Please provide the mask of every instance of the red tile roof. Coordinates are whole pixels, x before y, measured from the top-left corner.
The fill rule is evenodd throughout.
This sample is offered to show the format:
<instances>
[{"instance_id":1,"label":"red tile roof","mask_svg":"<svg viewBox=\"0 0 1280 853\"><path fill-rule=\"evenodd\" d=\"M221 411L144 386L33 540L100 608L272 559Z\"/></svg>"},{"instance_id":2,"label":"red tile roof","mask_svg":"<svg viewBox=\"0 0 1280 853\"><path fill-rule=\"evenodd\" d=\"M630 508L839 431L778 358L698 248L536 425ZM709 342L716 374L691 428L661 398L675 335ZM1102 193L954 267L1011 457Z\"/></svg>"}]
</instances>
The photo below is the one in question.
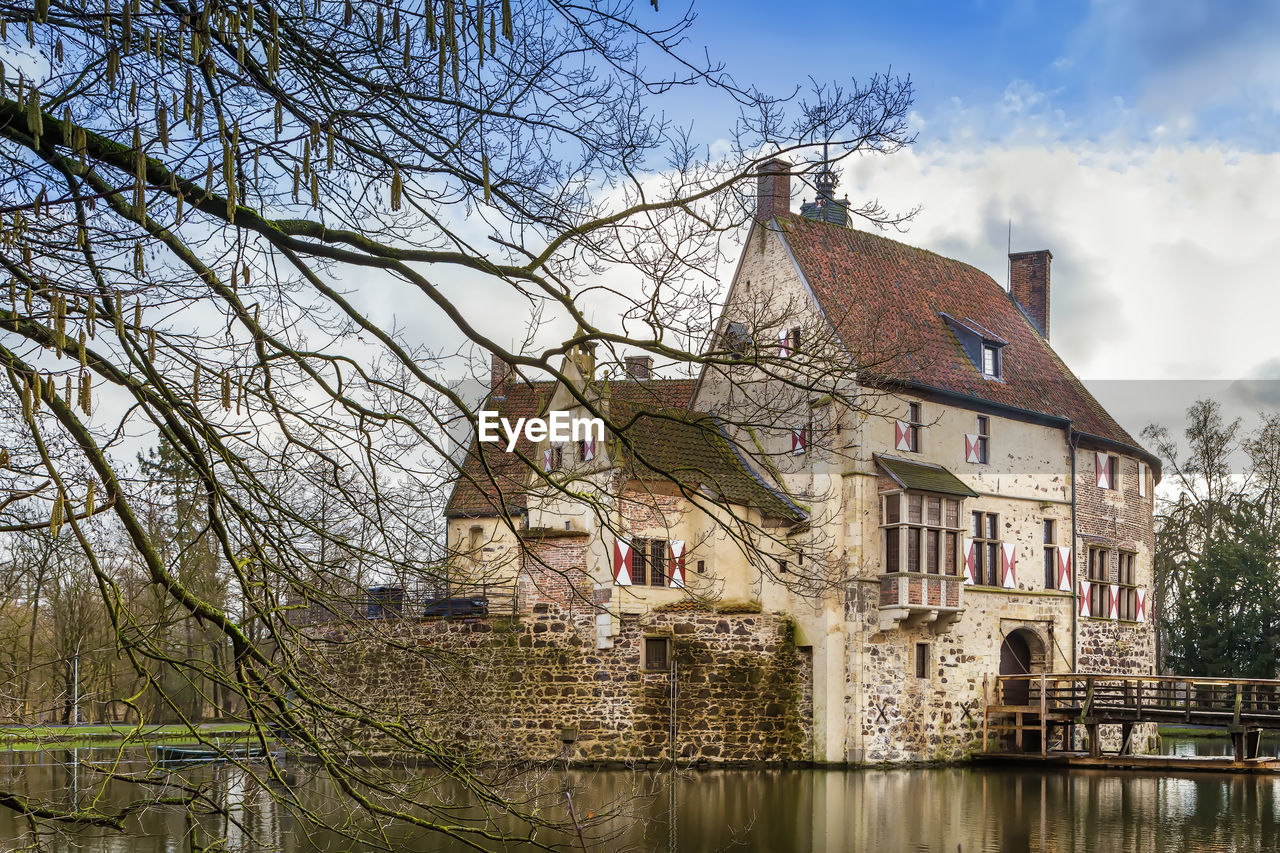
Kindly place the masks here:
<instances>
[{"instance_id":1,"label":"red tile roof","mask_svg":"<svg viewBox=\"0 0 1280 853\"><path fill-rule=\"evenodd\" d=\"M1101 406L1037 331L1010 294L985 273L965 263L860 230L814 221L793 214L777 217L783 237L820 306L856 359L867 346L886 360L873 371L906 382L1056 418L1070 419L1074 430L1127 446L1151 457ZM1007 342L1002 349L1002 380L984 379L944 318L943 313Z\"/></svg>"},{"instance_id":2,"label":"red tile roof","mask_svg":"<svg viewBox=\"0 0 1280 853\"><path fill-rule=\"evenodd\" d=\"M473 442L460 469L445 509L445 517L492 517L524 510L527 506L525 493L530 470L528 460L537 465L535 445L521 433L513 453L507 453L503 444ZM609 382L608 392L611 399L620 400L643 407L666 408L686 408L693 393L694 379L650 379L641 381L625 380ZM504 401L489 397L482 406L512 421L539 415L548 404L555 387L554 381L513 383Z\"/></svg>"}]
</instances>

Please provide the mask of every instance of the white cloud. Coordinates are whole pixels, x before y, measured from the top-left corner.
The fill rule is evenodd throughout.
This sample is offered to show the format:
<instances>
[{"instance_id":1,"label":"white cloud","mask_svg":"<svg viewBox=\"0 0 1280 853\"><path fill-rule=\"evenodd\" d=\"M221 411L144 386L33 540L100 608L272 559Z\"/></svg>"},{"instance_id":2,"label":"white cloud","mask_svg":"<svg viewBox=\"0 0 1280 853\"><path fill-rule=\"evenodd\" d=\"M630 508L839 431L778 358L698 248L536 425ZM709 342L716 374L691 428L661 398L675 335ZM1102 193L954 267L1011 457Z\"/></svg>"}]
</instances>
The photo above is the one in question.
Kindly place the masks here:
<instances>
[{"instance_id":1,"label":"white cloud","mask_svg":"<svg viewBox=\"0 0 1280 853\"><path fill-rule=\"evenodd\" d=\"M1280 255L1280 155L1255 154L1219 147L1158 146L1139 150L1093 146L993 145L963 149L936 145L860 162L844 179L850 197L874 196L906 209L917 203L925 207L902 240L965 260L1004 281L1007 222L1013 218L1013 249L1048 248L1054 252L1052 342L1080 375L1107 379L1241 377L1275 356L1274 313L1280 309L1280 294L1275 287L1274 258Z\"/></svg>"}]
</instances>

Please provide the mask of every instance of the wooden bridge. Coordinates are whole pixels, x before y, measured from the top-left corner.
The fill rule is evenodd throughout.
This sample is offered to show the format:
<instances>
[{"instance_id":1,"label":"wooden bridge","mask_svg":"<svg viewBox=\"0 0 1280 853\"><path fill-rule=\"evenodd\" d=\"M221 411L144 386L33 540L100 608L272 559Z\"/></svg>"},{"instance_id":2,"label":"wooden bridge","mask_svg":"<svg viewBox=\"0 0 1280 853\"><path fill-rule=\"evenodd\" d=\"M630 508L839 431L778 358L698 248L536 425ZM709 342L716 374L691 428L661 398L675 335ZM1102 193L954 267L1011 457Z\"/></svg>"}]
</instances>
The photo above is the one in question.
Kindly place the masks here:
<instances>
[{"instance_id":1,"label":"wooden bridge","mask_svg":"<svg viewBox=\"0 0 1280 853\"><path fill-rule=\"evenodd\" d=\"M1088 735L1089 757L1102 758L1098 726L1116 724L1122 729L1118 756L1131 754L1133 726L1139 723L1176 724L1214 727L1225 730L1231 737L1236 763L1256 759L1263 730L1280 730L1280 680L1269 680L1073 673L994 676L985 680L986 709L983 726L983 752L987 754L989 734L1003 735L1006 752L1047 755L1052 751L1070 753L1075 726L1083 726Z\"/></svg>"}]
</instances>

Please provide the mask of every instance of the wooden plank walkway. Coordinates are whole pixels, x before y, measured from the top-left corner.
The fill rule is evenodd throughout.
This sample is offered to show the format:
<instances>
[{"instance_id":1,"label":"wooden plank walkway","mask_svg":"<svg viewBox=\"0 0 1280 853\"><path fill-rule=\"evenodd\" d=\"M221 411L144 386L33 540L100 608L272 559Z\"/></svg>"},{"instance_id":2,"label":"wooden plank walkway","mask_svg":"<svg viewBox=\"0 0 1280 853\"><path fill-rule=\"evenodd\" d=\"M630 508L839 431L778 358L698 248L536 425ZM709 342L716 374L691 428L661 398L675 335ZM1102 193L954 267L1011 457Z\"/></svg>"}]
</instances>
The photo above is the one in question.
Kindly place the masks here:
<instances>
[{"instance_id":1,"label":"wooden plank walkway","mask_svg":"<svg viewBox=\"0 0 1280 853\"><path fill-rule=\"evenodd\" d=\"M1280 730L1280 680L1206 678L1078 673L1046 673L1042 674L990 677L984 681L985 709L983 732L983 753L988 751L990 733L1012 732L1012 752L1026 754L1032 746L1042 756L1048 755L1054 735L1060 734L1058 751L1070 751L1074 726L1085 726L1092 758L1102 757L1098 726L1118 724L1121 728L1121 743L1118 755L1129 755L1133 725L1140 723L1183 724L1221 728L1231 736L1235 763L1256 758L1263 730Z\"/></svg>"}]
</instances>

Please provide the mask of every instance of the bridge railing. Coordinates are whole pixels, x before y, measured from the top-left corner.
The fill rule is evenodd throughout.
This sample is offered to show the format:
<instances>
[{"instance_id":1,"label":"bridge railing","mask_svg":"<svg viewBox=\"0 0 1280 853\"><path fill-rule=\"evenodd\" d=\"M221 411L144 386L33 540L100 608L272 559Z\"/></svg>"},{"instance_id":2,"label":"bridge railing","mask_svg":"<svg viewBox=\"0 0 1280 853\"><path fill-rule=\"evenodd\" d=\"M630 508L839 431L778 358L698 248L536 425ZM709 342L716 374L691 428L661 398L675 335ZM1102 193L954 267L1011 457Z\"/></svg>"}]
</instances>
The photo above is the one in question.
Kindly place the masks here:
<instances>
[{"instance_id":1,"label":"bridge railing","mask_svg":"<svg viewBox=\"0 0 1280 853\"><path fill-rule=\"evenodd\" d=\"M1248 718L1275 720L1280 726L1280 680L1108 674L1102 673L1041 673L1022 675L1002 675L989 682L987 705L1043 709L1046 713L1067 713L1084 718L1102 712L1119 712L1156 719L1177 717L1228 722Z\"/></svg>"}]
</instances>

